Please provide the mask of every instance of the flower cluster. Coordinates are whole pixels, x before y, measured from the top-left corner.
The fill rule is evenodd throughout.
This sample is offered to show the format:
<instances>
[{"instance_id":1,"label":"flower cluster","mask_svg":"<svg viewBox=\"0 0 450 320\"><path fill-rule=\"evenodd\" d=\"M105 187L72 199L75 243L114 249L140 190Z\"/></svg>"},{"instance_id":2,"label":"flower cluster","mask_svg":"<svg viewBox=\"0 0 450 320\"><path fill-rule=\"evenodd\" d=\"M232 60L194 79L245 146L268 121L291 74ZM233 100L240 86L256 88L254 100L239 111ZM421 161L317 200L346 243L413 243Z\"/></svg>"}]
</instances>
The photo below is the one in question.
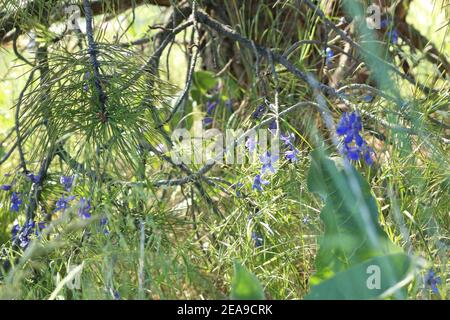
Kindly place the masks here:
<instances>
[{"instance_id":1,"label":"flower cluster","mask_svg":"<svg viewBox=\"0 0 450 320\"><path fill-rule=\"evenodd\" d=\"M277 161L279 157L276 155L271 155L267 150L266 154L260 156L260 160L262 164L261 171L262 174L264 174L268 171L272 172L270 173L275 173L276 170L275 169L273 166L273 164Z\"/></svg>"},{"instance_id":2,"label":"flower cluster","mask_svg":"<svg viewBox=\"0 0 450 320\"><path fill-rule=\"evenodd\" d=\"M269 182L263 179L261 176L269 172L273 174L276 172L274 165L279 159L279 155L272 155L267 150L264 154L260 155L259 159L262 164L261 168L261 172L255 176L253 181L252 190L256 190L261 191L263 190L262 186L268 184ZM284 153L285 159L291 162L294 162L298 160L297 156L299 152L294 146L293 142L294 136L293 134L287 134L285 135L281 134L279 138L283 141L283 145L285 149ZM251 154L256 150L256 143L254 137L249 137L246 142L246 146ZM273 128L268 130L274 130Z\"/></svg>"},{"instance_id":3,"label":"flower cluster","mask_svg":"<svg viewBox=\"0 0 450 320\"><path fill-rule=\"evenodd\" d=\"M431 268L425 276L424 281L427 286L429 286L434 294L438 294L439 292L437 286L439 284L441 284L441 278L438 276L436 276L434 270Z\"/></svg>"},{"instance_id":4,"label":"flower cluster","mask_svg":"<svg viewBox=\"0 0 450 320\"><path fill-rule=\"evenodd\" d=\"M32 173L29 173L26 175L27 177L32 183L37 184L40 182L41 178L41 176L40 175L36 175Z\"/></svg>"},{"instance_id":5,"label":"flower cluster","mask_svg":"<svg viewBox=\"0 0 450 320\"><path fill-rule=\"evenodd\" d=\"M83 198L80 199L78 203L78 214L81 218L85 219L89 219L91 216L90 211L91 207L91 203L90 200L83 197Z\"/></svg>"},{"instance_id":6,"label":"flower cluster","mask_svg":"<svg viewBox=\"0 0 450 320\"><path fill-rule=\"evenodd\" d=\"M297 156L299 153L298 149L295 148L291 139L294 140L295 138L294 134L289 134L289 133L285 135L281 134L279 138L283 141L283 145L287 148L287 151L285 151L285 158L291 162L295 162L298 161Z\"/></svg>"},{"instance_id":7,"label":"flower cluster","mask_svg":"<svg viewBox=\"0 0 450 320\"><path fill-rule=\"evenodd\" d=\"M269 182L263 179L262 178L260 174L259 174L255 176L254 179L252 187L252 190L255 190L262 191L262 185L267 185Z\"/></svg>"},{"instance_id":8,"label":"flower cluster","mask_svg":"<svg viewBox=\"0 0 450 320\"><path fill-rule=\"evenodd\" d=\"M387 32L388 39L389 39L392 44L397 44L398 42L399 36L398 31L394 26L392 29ZM380 25L382 29L386 29L388 28L390 23L389 19L384 19L381 21L381 25Z\"/></svg>"},{"instance_id":9,"label":"flower cluster","mask_svg":"<svg viewBox=\"0 0 450 320\"><path fill-rule=\"evenodd\" d=\"M5 185L1 185L0 188L0 190L6 191L10 191L12 189L12 185L6 184Z\"/></svg>"},{"instance_id":10,"label":"flower cluster","mask_svg":"<svg viewBox=\"0 0 450 320\"><path fill-rule=\"evenodd\" d=\"M46 228L45 222L38 222L37 225L35 221L30 221L21 227L16 219L15 220L11 231L13 243L17 241L21 248L26 249L28 246L31 240L30 236L34 233L39 237L42 231L42 230Z\"/></svg>"},{"instance_id":11,"label":"flower cluster","mask_svg":"<svg viewBox=\"0 0 450 320\"><path fill-rule=\"evenodd\" d=\"M18 212L21 204L22 204L22 201L20 197L20 193L13 192L11 196L11 204L10 211L13 212Z\"/></svg>"},{"instance_id":12,"label":"flower cluster","mask_svg":"<svg viewBox=\"0 0 450 320\"><path fill-rule=\"evenodd\" d=\"M362 126L361 118L356 112L348 113L344 112L342 115L337 127L336 131L338 135L343 137L343 141L344 145L341 151L348 159L356 161L360 159L364 159L366 163L370 165L373 164L372 154L375 152L373 150L361 136Z\"/></svg>"},{"instance_id":13,"label":"flower cluster","mask_svg":"<svg viewBox=\"0 0 450 320\"><path fill-rule=\"evenodd\" d=\"M74 179L74 176L61 176L60 178L60 182L64 187L64 188L68 193L71 190Z\"/></svg>"}]
</instances>

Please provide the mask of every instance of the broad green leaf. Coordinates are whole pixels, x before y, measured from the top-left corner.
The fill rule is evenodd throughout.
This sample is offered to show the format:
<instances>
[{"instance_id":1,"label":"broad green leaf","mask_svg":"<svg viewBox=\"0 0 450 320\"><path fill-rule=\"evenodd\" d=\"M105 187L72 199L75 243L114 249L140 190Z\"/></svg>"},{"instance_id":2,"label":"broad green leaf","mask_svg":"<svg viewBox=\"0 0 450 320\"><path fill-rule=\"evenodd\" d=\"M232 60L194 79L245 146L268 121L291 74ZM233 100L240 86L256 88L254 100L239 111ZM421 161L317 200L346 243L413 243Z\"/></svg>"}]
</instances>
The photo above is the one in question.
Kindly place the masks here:
<instances>
[{"instance_id":1,"label":"broad green leaf","mask_svg":"<svg viewBox=\"0 0 450 320\"><path fill-rule=\"evenodd\" d=\"M355 282L360 280L356 273L346 273L347 271L372 259L395 253L399 253L403 251L393 243L381 227L378 220L379 215L377 203L371 193L370 186L360 174L352 167L344 171L344 163L326 157L323 151L319 149L313 152L310 170L308 176L308 187L310 191L319 194L325 203L320 215L325 228L324 234L319 241L319 250L316 257L316 274L309 280L315 293L314 286L321 284L328 279L336 277L344 272L350 278L355 275ZM402 278L402 270L397 270L394 265L391 275L386 273L385 276L394 279ZM340 294L334 298L341 298ZM350 291L345 294L350 295Z\"/></svg>"},{"instance_id":2,"label":"broad green leaf","mask_svg":"<svg viewBox=\"0 0 450 320\"><path fill-rule=\"evenodd\" d=\"M193 80L194 82L194 86L200 90L201 92L205 93L209 90L213 89L217 84L217 79L215 78L213 73L206 71L196 71L194 74Z\"/></svg>"},{"instance_id":3,"label":"broad green leaf","mask_svg":"<svg viewBox=\"0 0 450 320\"><path fill-rule=\"evenodd\" d=\"M310 292L304 299L374 299L389 296L395 291L396 297L402 299L406 298L406 294L405 290L398 290L395 286L402 287L403 283L411 280L414 274L414 259L404 254L399 254L387 255L373 258L350 268L345 271L338 273L332 278L312 287Z\"/></svg>"},{"instance_id":4,"label":"broad green leaf","mask_svg":"<svg viewBox=\"0 0 450 320\"><path fill-rule=\"evenodd\" d=\"M231 299L238 300L265 300L264 292L262 287L256 276L247 270L247 269L237 262L235 262L234 267L234 273L232 281L231 295Z\"/></svg>"}]
</instances>

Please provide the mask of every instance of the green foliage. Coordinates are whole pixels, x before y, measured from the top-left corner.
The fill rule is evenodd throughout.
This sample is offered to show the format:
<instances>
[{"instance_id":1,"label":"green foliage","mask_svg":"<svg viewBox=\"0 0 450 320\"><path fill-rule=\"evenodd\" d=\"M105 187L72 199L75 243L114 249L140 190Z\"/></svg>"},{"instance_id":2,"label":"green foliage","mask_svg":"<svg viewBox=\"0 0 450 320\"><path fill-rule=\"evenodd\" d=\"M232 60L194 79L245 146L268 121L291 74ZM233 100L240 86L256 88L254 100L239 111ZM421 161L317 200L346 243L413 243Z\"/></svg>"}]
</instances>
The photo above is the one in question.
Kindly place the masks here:
<instances>
[{"instance_id":1,"label":"green foliage","mask_svg":"<svg viewBox=\"0 0 450 320\"><path fill-rule=\"evenodd\" d=\"M24 31L17 41L18 51L35 65L26 64L15 54L10 41L0 47L0 158L12 150L10 158L0 165L0 185L12 184L11 192L0 190L0 260L14 265L7 274L0 272L0 299L47 299L56 291L56 299L296 299L370 299L391 298L432 299L447 298L449 172L448 167L448 77L441 66L428 62L432 43L448 56L448 30L434 32L440 25L408 13L412 25L430 40L426 49L414 49L414 42L401 36L397 45L388 44L386 30L371 30L369 35L356 28L345 29L350 37L403 73L416 79L411 83L348 44L312 10L294 0L278 1L198 1L200 10L215 4L220 7L204 10L239 34L283 56L298 69L337 89L346 99L345 103L331 94L323 94L335 123L344 110L361 112L364 139L375 149L374 165L369 168L357 162L347 167L338 156L340 147L332 145L318 109L308 105L283 114L297 102L316 101L315 91L276 62L273 68L268 58L199 23L201 34L198 44L192 26L172 39L160 59L158 74L149 74L146 67L158 43L157 33L174 31L175 24L164 25L173 9L149 5L152 1L123 12L119 6L131 1L96 0L94 34L100 68L100 82L107 97L106 114L102 114L84 31L84 19L80 19L83 31L63 30L65 1L34 0L30 10L21 10L24 1L0 0L0 35L10 20ZM249 161L245 147L245 164L221 164L181 185L154 185L155 181L178 180L198 171L202 164L174 165L152 150L162 143L168 150L173 145L169 135L177 128L193 129L193 123L209 116L213 122L203 129L250 130L276 114L274 101L278 101L280 133L294 133L293 145L299 152L297 162L289 162L281 153L274 173L263 177L269 182L261 192L252 190L253 177L261 172L261 161ZM56 150L37 198L36 221L48 221L44 235L32 234L32 245L26 250L13 248L11 230L16 219L23 224L33 185L19 167L14 109L31 69L35 75L20 104L20 129L28 170L36 174L47 155ZM197 44L200 54L187 98L169 122L159 126L170 114L185 85L192 47ZM54 211L60 195L90 198L92 219L79 219L75 199L66 211ZM436 295L416 272L420 261L414 256L426 257L442 280ZM321 8L334 24L342 19L346 7L322 0ZM83 265L78 287L61 284L75 266ZM20 192L23 202L18 213L10 211L12 191ZM380 288L368 289L371 280L373 264L380 267ZM76 175L71 193L60 184L60 176ZM319 150L308 156L319 140L330 149L331 159ZM271 105L258 120L251 115L266 100ZM325 64L325 44L335 51L330 65ZM218 103L210 115L206 111L210 102ZM421 84L434 88L436 92L424 93ZM412 0L413 4L429 5L427 1ZM386 92L402 101L384 97Z\"/></svg>"},{"instance_id":2,"label":"green foliage","mask_svg":"<svg viewBox=\"0 0 450 320\"><path fill-rule=\"evenodd\" d=\"M319 250L316 257L317 272L310 280L313 288L308 298L358 299L378 297L388 289L398 284L404 280L413 267L412 259L405 255L401 254L402 249L393 244L381 227L378 220L379 213L377 204L366 181L356 170L353 166L327 158L322 150L318 149L311 153L311 165L308 177L308 186L311 192L315 192L321 196L325 203L320 215L324 225L325 231L319 243ZM366 268L371 265L377 265L381 270L383 288L376 290L371 290L366 285ZM336 288L330 291L330 287Z\"/></svg>"},{"instance_id":3,"label":"green foliage","mask_svg":"<svg viewBox=\"0 0 450 320\"><path fill-rule=\"evenodd\" d=\"M400 253L396 254L374 257L358 264L354 264L344 271L336 273L334 276L316 285L313 285L310 292L304 299L348 299L357 300L381 298L385 298L394 295L399 298L406 299L406 290L399 291L404 285L413 280L414 272L413 266L415 263L413 259L407 255ZM372 279L371 277L380 277L376 280ZM374 266L380 269L369 269ZM379 286L377 286L375 281L379 281ZM369 271L375 270L373 274Z\"/></svg>"},{"instance_id":4,"label":"green foliage","mask_svg":"<svg viewBox=\"0 0 450 320\"><path fill-rule=\"evenodd\" d=\"M234 262L234 273L233 278L231 284L231 299L240 300L264 300L264 292L262 287L256 276L250 272L238 262Z\"/></svg>"}]
</instances>

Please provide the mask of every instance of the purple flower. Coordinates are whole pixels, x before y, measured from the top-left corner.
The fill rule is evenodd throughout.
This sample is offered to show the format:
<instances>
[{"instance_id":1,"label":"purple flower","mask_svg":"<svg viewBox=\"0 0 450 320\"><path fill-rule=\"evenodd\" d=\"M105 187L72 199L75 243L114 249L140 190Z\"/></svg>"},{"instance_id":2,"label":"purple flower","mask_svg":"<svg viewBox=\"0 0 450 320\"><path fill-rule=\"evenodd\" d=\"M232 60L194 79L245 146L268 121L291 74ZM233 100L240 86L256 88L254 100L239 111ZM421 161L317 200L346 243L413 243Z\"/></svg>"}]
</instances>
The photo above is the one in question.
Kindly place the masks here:
<instances>
[{"instance_id":1,"label":"purple flower","mask_svg":"<svg viewBox=\"0 0 450 320\"><path fill-rule=\"evenodd\" d=\"M326 59L326 64L329 65L332 63L332 60L334 56L334 53L332 49L328 47L327 47L325 51Z\"/></svg>"},{"instance_id":2,"label":"purple flower","mask_svg":"<svg viewBox=\"0 0 450 320\"><path fill-rule=\"evenodd\" d=\"M91 208L91 204L90 200L85 198L81 198L78 203L78 214L81 218L85 219L89 219L91 216L90 212L89 212Z\"/></svg>"},{"instance_id":3,"label":"purple flower","mask_svg":"<svg viewBox=\"0 0 450 320\"><path fill-rule=\"evenodd\" d=\"M261 173L263 174L268 170L272 172L273 173L275 173L275 168L274 170L273 163L275 163L278 159L279 157L276 155L272 155L268 152L266 152L266 154L260 156L260 160L263 164L263 165L261 169Z\"/></svg>"},{"instance_id":4,"label":"purple flower","mask_svg":"<svg viewBox=\"0 0 450 320\"><path fill-rule=\"evenodd\" d=\"M266 106L264 104L260 104L253 113L252 116L255 119L259 119L262 115L266 109Z\"/></svg>"},{"instance_id":5,"label":"purple flower","mask_svg":"<svg viewBox=\"0 0 450 320\"><path fill-rule=\"evenodd\" d=\"M363 152L363 156L365 161L368 165L372 165L373 164L372 153L374 153L373 149L370 147L366 146L366 147Z\"/></svg>"},{"instance_id":6,"label":"purple flower","mask_svg":"<svg viewBox=\"0 0 450 320\"><path fill-rule=\"evenodd\" d=\"M66 198L63 194L60 199L56 202L56 205L55 212L62 210L60 211L65 211L69 206L69 202L75 199L75 196L69 196Z\"/></svg>"},{"instance_id":7,"label":"purple flower","mask_svg":"<svg viewBox=\"0 0 450 320\"><path fill-rule=\"evenodd\" d=\"M210 117L205 117L203 120L203 125L205 126L210 125L213 121L214 120Z\"/></svg>"},{"instance_id":8,"label":"purple flower","mask_svg":"<svg viewBox=\"0 0 450 320\"><path fill-rule=\"evenodd\" d=\"M233 184L232 187L236 192L236 196L239 197L241 196L241 192L240 189L243 185L243 183L239 182L237 184Z\"/></svg>"},{"instance_id":9,"label":"purple flower","mask_svg":"<svg viewBox=\"0 0 450 320\"><path fill-rule=\"evenodd\" d=\"M35 227L35 222L33 221L29 221L22 229L18 235L19 244L24 250L29 244L31 240L30 237L31 233L32 234Z\"/></svg>"},{"instance_id":10,"label":"purple flower","mask_svg":"<svg viewBox=\"0 0 450 320\"><path fill-rule=\"evenodd\" d=\"M61 176L60 179L60 183L64 186L65 190L69 192L71 190L74 179L74 176Z\"/></svg>"},{"instance_id":11,"label":"purple flower","mask_svg":"<svg viewBox=\"0 0 450 320\"><path fill-rule=\"evenodd\" d=\"M255 243L255 247L257 247L257 248L262 246L263 244L263 239L260 235L253 231L251 237L252 239Z\"/></svg>"},{"instance_id":12,"label":"purple flower","mask_svg":"<svg viewBox=\"0 0 450 320\"><path fill-rule=\"evenodd\" d=\"M245 145L248 149L250 153L253 153L256 148L256 142L254 137L248 137L248 138Z\"/></svg>"},{"instance_id":13,"label":"purple flower","mask_svg":"<svg viewBox=\"0 0 450 320\"><path fill-rule=\"evenodd\" d=\"M296 157L299 152L297 149L293 149L285 152L285 155L286 159L292 162L295 162L299 159Z\"/></svg>"},{"instance_id":14,"label":"purple flower","mask_svg":"<svg viewBox=\"0 0 450 320\"><path fill-rule=\"evenodd\" d=\"M337 127L336 131L339 136L343 136L344 145L342 149L342 153L349 159L355 161L359 160L361 157L369 165L373 165L372 153L374 153L372 148L369 147L367 143L363 138L360 133L362 130L362 123L361 118L356 112L348 113L344 112L342 115Z\"/></svg>"},{"instance_id":15,"label":"purple flower","mask_svg":"<svg viewBox=\"0 0 450 320\"><path fill-rule=\"evenodd\" d=\"M372 95L366 95L364 98L365 102L369 102L368 103L372 101L374 98Z\"/></svg>"},{"instance_id":16,"label":"purple flower","mask_svg":"<svg viewBox=\"0 0 450 320\"><path fill-rule=\"evenodd\" d=\"M291 139L295 139L295 137L293 133L288 134L286 135L281 134L280 136L280 138L284 143L284 145L289 147L293 147L293 145Z\"/></svg>"},{"instance_id":17,"label":"purple flower","mask_svg":"<svg viewBox=\"0 0 450 320\"><path fill-rule=\"evenodd\" d=\"M208 115L212 115L212 114L218 103L217 101L213 101L213 102L208 101L207 104L207 106L206 111Z\"/></svg>"},{"instance_id":18,"label":"purple flower","mask_svg":"<svg viewBox=\"0 0 450 320\"><path fill-rule=\"evenodd\" d=\"M252 186L252 190L258 189L256 190L262 191L262 185L267 185L269 182L265 180L262 179L260 174L259 174L255 176L254 181Z\"/></svg>"},{"instance_id":19,"label":"purple flower","mask_svg":"<svg viewBox=\"0 0 450 320\"><path fill-rule=\"evenodd\" d=\"M394 27L392 31L388 31L387 33L388 37L393 44L397 44L398 42L399 35L397 29L395 28Z\"/></svg>"},{"instance_id":20,"label":"purple flower","mask_svg":"<svg viewBox=\"0 0 450 320\"><path fill-rule=\"evenodd\" d=\"M270 123L269 128L271 130L276 130L277 128L277 122L274 120Z\"/></svg>"},{"instance_id":21,"label":"purple flower","mask_svg":"<svg viewBox=\"0 0 450 320\"><path fill-rule=\"evenodd\" d=\"M32 173L28 173L26 176L34 183L36 184L40 182L41 178L40 175L35 175Z\"/></svg>"},{"instance_id":22,"label":"purple flower","mask_svg":"<svg viewBox=\"0 0 450 320\"><path fill-rule=\"evenodd\" d=\"M114 290L113 293L114 300L120 300L121 298L120 293L116 290Z\"/></svg>"},{"instance_id":23,"label":"purple flower","mask_svg":"<svg viewBox=\"0 0 450 320\"><path fill-rule=\"evenodd\" d=\"M0 188L0 190L6 191L10 191L12 187L12 185L4 184L6 185L1 185Z\"/></svg>"},{"instance_id":24,"label":"purple flower","mask_svg":"<svg viewBox=\"0 0 450 320\"><path fill-rule=\"evenodd\" d=\"M359 160L360 155L358 149L355 147L350 147L346 146L345 148L346 152L345 153L348 157L350 160L354 160L355 161Z\"/></svg>"},{"instance_id":25,"label":"purple flower","mask_svg":"<svg viewBox=\"0 0 450 320\"><path fill-rule=\"evenodd\" d=\"M26 249L31 241L30 237L34 232L39 239L42 230L46 227L44 222L39 222L36 229L36 221L30 221L22 227L21 227L16 219L14 222L13 227L11 231L13 243L14 242L18 241L20 248Z\"/></svg>"},{"instance_id":26,"label":"purple flower","mask_svg":"<svg viewBox=\"0 0 450 320\"><path fill-rule=\"evenodd\" d=\"M22 201L19 196L20 194L13 192L11 196L11 204L10 211L13 212L18 212L21 204L22 204Z\"/></svg>"},{"instance_id":27,"label":"purple flower","mask_svg":"<svg viewBox=\"0 0 450 320\"><path fill-rule=\"evenodd\" d=\"M13 224L13 226L11 230L12 237L13 241L15 239L17 235L20 230L20 226L17 220L18 219L16 219Z\"/></svg>"},{"instance_id":28,"label":"purple flower","mask_svg":"<svg viewBox=\"0 0 450 320\"><path fill-rule=\"evenodd\" d=\"M437 287L438 284L441 284L441 279L439 276L435 276L435 273L433 269L431 268L425 276L424 283L431 288L433 293L435 294L439 294L439 291Z\"/></svg>"},{"instance_id":29,"label":"purple flower","mask_svg":"<svg viewBox=\"0 0 450 320\"><path fill-rule=\"evenodd\" d=\"M103 234L107 235L108 233L109 235L109 231L107 227L108 221L107 217L102 217L99 222L101 224L99 225L103 227Z\"/></svg>"}]
</instances>

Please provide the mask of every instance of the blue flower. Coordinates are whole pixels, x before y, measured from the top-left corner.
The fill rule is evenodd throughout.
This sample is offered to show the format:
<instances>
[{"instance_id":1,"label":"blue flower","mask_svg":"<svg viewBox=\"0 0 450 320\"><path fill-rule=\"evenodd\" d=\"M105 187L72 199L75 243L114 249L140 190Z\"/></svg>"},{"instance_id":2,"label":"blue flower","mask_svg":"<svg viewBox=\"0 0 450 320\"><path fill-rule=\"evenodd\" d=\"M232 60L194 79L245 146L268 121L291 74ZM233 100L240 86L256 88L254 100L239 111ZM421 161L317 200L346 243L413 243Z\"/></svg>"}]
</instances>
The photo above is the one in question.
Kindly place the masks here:
<instances>
[{"instance_id":1,"label":"blue flower","mask_svg":"<svg viewBox=\"0 0 450 320\"><path fill-rule=\"evenodd\" d=\"M6 185L1 185L0 188L0 190L6 191L10 191L12 187L12 185L4 184Z\"/></svg>"},{"instance_id":2,"label":"blue flower","mask_svg":"<svg viewBox=\"0 0 450 320\"><path fill-rule=\"evenodd\" d=\"M34 232L39 239L42 230L46 227L44 222L39 222L36 229L36 221L30 221L22 227L21 227L16 219L14 222L11 232L13 242L18 242L21 248L26 249L31 241L30 237Z\"/></svg>"},{"instance_id":3,"label":"blue flower","mask_svg":"<svg viewBox=\"0 0 450 320\"><path fill-rule=\"evenodd\" d=\"M369 147L367 143L363 138L360 133L362 130L362 123L361 118L356 112L348 113L344 112L341 117L336 129L336 133L340 136L343 136L343 141L344 145L341 151L348 159L355 161L359 160L361 158L369 165L373 164L372 154L374 153L373 149Z\"/></svg>"},{"instance_id":4,"label":"blue flower","mask_svg":"<svg viewBox=\"0 0 450 320\"><path fill-rule=\"evenodd\" d=\"M203 125L205 126L210 125L213 121L214 120L210 117L205 117L203 120Z\"/></svg>"},{"instance_id":5,"label":"blue flower","mask_svg":"<svg viewBox=\"0 0 450 320\"><path fill-rule=\"evenodd\" d=\"M373 101L374 97L371 95L366 95L364 98L365 102L369 102L368 103L372 101Z\"/></svg>"},{"instance_id":6,"label":"blue flower","mask_svg":"<svg viewBox=\"0 0 450 320\"><path fill-rule=\"evenodd\" d=\"M257 247L257 248L262 246L263 244L263 239L260 235L253 231L251 237L252 239L255 243L255 247Z\"/></svg>"},{"instance_id":7,"label":"blue flower","mask_svg":"<svg viewBox=\"0 0 450 320\"><path fill-rule=\"evenodd\" d=\"M11 204L10 211L13 212L18 212L21 204L22 204L22 200L20 198L18 193L14 192L13 192L11 196Z\"/></svg>"},{"instance_id":8,"label":"blue flower","mask_svg":"<svg viewBox=\"0 0 450 320\"><path fill-rule=\"evenodd\" d=\"M332 59L334 56L334 52L331 48L327 47L325 51L326 59L326 64L329 65L332 63Z\"/></svg>"},{"instance_id":9,"label":"blue flower","mask_svg":"<svg viewBox=\"0 0 450 320\"><path fill-rule=\"evenodd\" d=\"M40 182L41 178L41 176L39 175L35 175L32 173L28 173L26 176L34 183L36 184Z\"/></svg>"},{"instance_id":10,"label":"blue flower","mask_svg":"<svg viewBox=\"0 0 450 320\"><path fill-rule=\"evenodd\" d=\"M75 199L75 196L69 196L66 198L63 194L60 199L56 202L56 205L55 212L62 210L60 211L65 211L69 206L69 202Z\"/></svg>"},{"instance_id":11,"label":"blue flower","mask_svg":"<svg viewBox=\"0 0 450 320\"><path fill-rule=\"evenodd\" d=\"M259 119L262 115L266 109L266 106L264 104L260 104L253 113L252 116L255 119Z\"/></svg>"},{"instance_id":12,"label":"blue flower","mask_svg":"<svg viewBox=\"0 0 450 320\"><path fill-rule=\"evenodd\" d=\"M293 147L293 145L291 139L295 139L295 137L293 133L289 134L289 132L287 135L283 135L283 134L280 135L280 139L284 142L284 145L289 147Z\"/></svg>"},{"instance_id":13,"label":"blue flower","mask_svg":"<svg viewBox=\"0 0 450 320\"><path fill-rule=\"evenodd\" d=\"M262 185L267 185L269 182L262 179L260 174L259 174L255 176L254 181L252 186L252 190L258 189L256 190L262 191Z\"/></svg>"},{"instance_id":14,"label":"blue flower","mask_svg":"<svg viewBox=\"0 0 450 320\"><path fill-rule=\"evenodd\" d=\"M65 190L69 192L71 190L74 179L74 176L61 176L60 179L60 183L64 186Z\"/></svg>"},{"instance_id":15,"label":"blue flower","mask_svg":"<svg viewBox=\"0 0 450 320\"><path fill-rule=\"evenodd\" d=\"M20 230L20 226L17 220L18 219L16 219L13 224L13 226L11 230L12 237L13 241L15 239L17 235Z\"/></svg>"},{"instance_id":16,"label":"blue flower","mask_svg":"<svg viewBox=\"0 0 450 320\"><path fill-rule=\"evenodd\" d=\"M206 111L208 115L212 115L212 114L218 103L217 101L213 101L213 102L208 101L207 104L207 106Z\"/></svg>"},{"instance_id":17,"label":"blue flower","mask_svg":"<svg viewBox=\"0 0 450 320\"><path fill-rule=\"evenodd\" d=\"M349 159L355 161L359 160L360 155L359 150L355 147L350 146L346 145L344 147L344 154L346 154Z\"/></svg>"},{"instance_id":18,"label":"blue flower","mask_svg":"<svg viewBox=\"0 0 450 320\"><path fill-rule=\"evenodd\" d=\"M438 284L441 284L441 279L439 276L435 276L435 273L433 269L431 268L425 276L424 280L425 284L431 288L433 293L435 294L439 294L439 291L437 287Z\"/></svg>"},{"instance_id":19,"label":"blue flower","mask_svg":"<svg viewBox=\"0 0 450 320\"><path fill-rule=\"evenodd\" d=\"M269 128L271 130L276 130L277 128L277 122L274 120L270 123Z\"/></svg>"},{"instance_id":20,"label":"blue flower","mask_svg":"<svg viewBox=\"0 0 450 320\"><path fill-rule=\"evenodd\" d=\"M35 232L37 236L40 236L41 232L42 234L42 230L44 230L47 226L46 227L46 222L42 221L40 222L38 222L37 227Z\"/></svg>"},{"instance_id":21,"label":"blue flower","mask_svg":"<svg viewBox=\"0 0 450 320\"><path fill-rule=\"evenodd\" d=\"M29 221L22 229L18 235L19 245L24 249L28 246L31 240L30 237L35 227L35 222L33 221Z\"/></svg>"},{"instance_id":22,"label":"blue flower","mask_svg":"<svg viewBox=\"0 0 450 320\"><path fill-rule=\"evenodd\" d=\"M239 182L237 184L233 184L232 187L236 192L236 196L239 197L241 197L241 193L240 189L243 185L243 183Z\"/></svg>"},{"instance_id":23,"label":"blue flower","mask_svg":"<svg viewBox=\"0 0 450 320\"><path fill-rule=\"evenodd\" d=\"M286 151L285 154L286 159L292 162L295 162L299 159L296 157L299 153L299 151L298 150L294 148L294 149Z\"/></svg>"},{"instance_id":24,"label":"blue flower","mask_svg":"<svg viewBox=\"0 0 450 320\"><path fill-rule=\"evenodd\" d=\"M91 216L90 212L89 212L91 208L91 204L90 200L85 198L81 198L78 203L78 207L79 207L78 211L78 215L82 218L87 219L89 219Z\"/></svg>"},{"instance_id":25,"label":"blue flower","mask_svg":"<svg viewBox=\"0 0 450 320\"><path fill-rule=\"evenodd\" d=\"M253 153L256 148L256 142L254 137L248 137L247 141L246 141L245 145L248 149L250 153Z\"/></svg>"},{"instance_id":26,"label":"blue flower","mask_svg":"<svg viewBox=\"0 0 450 320\"><path fill-rule=\"evenodd\" d=\"M260 161L261 161L263 165L262 164L261 173L263 174L268 170L272 172L273 173L275 173L275 168L274 170L273 163L275 163L278 159L279 157L276 155L272 155L267 151L265 155L261 155L260 157Z\"/></svg>"},{"instance_id":27,"label":"blue flower","mask_svg":"<svg viewBox=\"0 0 450 320\"><path fill-rule=\"evenodd\" d=\"M395 28L394 27L392 31L388 31L387 33L388 37L393 44L397 44L398 42L399 35L397 29Z\"/></svg>"},{"instance_id":28,"label":"blue flower","mask_svg":"<svg viewBox=\"0 0 450 320\"><path fill-rule=\"evenodd\" d=\"M116 290L113 291L113 296L115 300L120 300L121 298L120 293Z\"/></svg>"},{"instance_id":29,"label":"blue flower","mask_svg":"<svg viewBox=\"0 0 450 320\"><path fill-rule=\"evenodd\" d=\"M103 227L103 232L105 235L109 234L109 231L107 227L108 222L108 218L106 217L102 217L99 222L101 224L99 225Z\"/></svg>"}]
</instances>

